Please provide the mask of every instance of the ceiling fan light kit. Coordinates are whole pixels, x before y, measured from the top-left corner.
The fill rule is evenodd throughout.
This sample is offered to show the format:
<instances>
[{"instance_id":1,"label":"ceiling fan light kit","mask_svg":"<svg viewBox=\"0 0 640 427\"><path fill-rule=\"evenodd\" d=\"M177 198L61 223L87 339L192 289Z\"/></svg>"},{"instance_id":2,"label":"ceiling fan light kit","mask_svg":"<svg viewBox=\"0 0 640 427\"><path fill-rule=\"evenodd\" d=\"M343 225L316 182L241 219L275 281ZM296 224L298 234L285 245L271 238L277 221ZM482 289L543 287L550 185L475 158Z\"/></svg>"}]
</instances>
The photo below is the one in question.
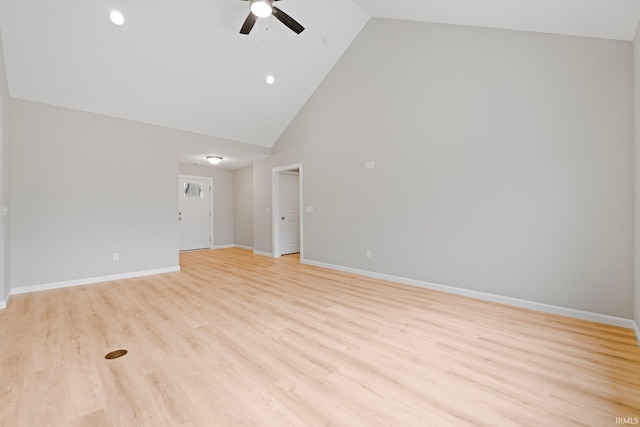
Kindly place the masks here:
<instances>
[{"instance_id":1,"label":"ceiling fan light kit","mask_svg":"<svg viewBox=\"0 0 640 427\"><path fill-rule=\"evenodd\" d=\"M272 15L286 26L297 34L299 34L304 31L304 27L294 19L277 7L273 6L273 2L278 0L248 0L250 3L250 11L241 28L240 33L245 35L249 34L259 17L262 18Z\"/></svg>"},{"instance_id":2,"label":"ceiling fan light kit","mask_svg":"<svg viewBox=\"0 0 640 427\"><path fill-rule=\"evenodd\" d=\"M250 0L251 4L250 9L252 13L258 17L262 18L267 17L272 14L272 0Z\"/></svg>"}]
</instances>

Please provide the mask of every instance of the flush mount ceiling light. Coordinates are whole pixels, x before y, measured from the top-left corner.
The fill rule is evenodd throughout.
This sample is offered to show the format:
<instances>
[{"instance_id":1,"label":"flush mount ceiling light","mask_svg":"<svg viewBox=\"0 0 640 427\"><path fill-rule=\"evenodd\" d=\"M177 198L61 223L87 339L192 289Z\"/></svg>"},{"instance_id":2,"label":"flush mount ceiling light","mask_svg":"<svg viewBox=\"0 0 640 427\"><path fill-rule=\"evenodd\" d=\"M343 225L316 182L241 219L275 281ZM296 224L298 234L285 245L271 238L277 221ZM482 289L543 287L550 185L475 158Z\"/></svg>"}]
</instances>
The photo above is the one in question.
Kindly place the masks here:
<instances>
[{"instance_id":1,"label":"flush mount ceiling light","mask_svg":"<svg viewBox=\"0 0 640 427\"><path fill-rule=\"evenodd\" d=\"M251 4L250 8L252 13L258 17L262 18L270 16L272 13L272 6L270 0L251 0Z\"/></svg>"},{"instance_id":2,"label":"flush mount ceiling light","mask_svg":"<svg viewBox=\"0 0 640 427\"><path fill-rule=\"evenodd\" d=\"M219 164L223 159L221 158L223 157L215 156L208 156L206 157L210 164L215 165Z\"/></svg>"},{"instance_id":3,"label":"flush mount ceiling light","mask_svg":"<svg viewBox=\"0 0 640 427\"><path fill-rule=\"evenodd\" d=\"M110 14L110 19L112 23L119 26L123 25L125 21L124 17L121 12L113 10Z\"/></svg>"},{"instance_id":4,"label":"flush mount ceiling light","mask_svg":"<svg viewBox=\"0 0 640 427\"><path fill-rule=\"evenodd\" d=\"M272 75L268 75L266 78L266 83L270 85L274 83L275 81L275 77Z\"/></svg>"}]
</instances>

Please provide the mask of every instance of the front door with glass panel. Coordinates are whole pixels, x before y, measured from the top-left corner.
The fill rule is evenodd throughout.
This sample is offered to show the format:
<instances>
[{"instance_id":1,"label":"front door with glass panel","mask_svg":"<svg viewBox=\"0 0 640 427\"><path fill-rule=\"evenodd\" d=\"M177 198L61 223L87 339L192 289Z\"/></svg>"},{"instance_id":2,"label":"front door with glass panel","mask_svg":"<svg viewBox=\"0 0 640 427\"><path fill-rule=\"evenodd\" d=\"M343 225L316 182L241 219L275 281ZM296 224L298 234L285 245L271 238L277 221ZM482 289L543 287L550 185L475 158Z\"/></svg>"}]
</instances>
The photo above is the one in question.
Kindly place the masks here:
<instances>
[{"instance_id":1,"label":"front door with glass panel","mask_svg":"<svg viewBox=\"0 0 640 427\"><path fill-rule=\"evenodd\" d=\"M180 244L180 250L187 250L211 248L211 181L205 178L185 177L179 177L178 184L179 209L178 216L178 220Z\"/></svg>"}]
</instances>

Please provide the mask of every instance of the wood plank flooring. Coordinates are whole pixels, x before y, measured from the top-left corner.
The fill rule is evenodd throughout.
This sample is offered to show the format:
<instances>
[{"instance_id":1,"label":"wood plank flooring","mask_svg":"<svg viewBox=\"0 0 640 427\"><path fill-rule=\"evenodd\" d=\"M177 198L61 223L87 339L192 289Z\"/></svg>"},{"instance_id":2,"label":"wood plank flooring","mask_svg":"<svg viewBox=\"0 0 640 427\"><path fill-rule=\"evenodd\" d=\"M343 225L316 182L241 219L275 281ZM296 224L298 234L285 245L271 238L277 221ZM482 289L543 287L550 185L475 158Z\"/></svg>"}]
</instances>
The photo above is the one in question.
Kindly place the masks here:
<instances>
[{"instance_id":1,"label":"wood plank flooring","mask_svg":"<svg viewBox=\"0 0 640 427\"><path fill-rule=\"evenodd\" d=\"M238 249L182 253L181 272L12 296L8 308L0 312L0 426L420 426L619 426L618 418L640 417L640 350L631 330L490 303L299 264L295 255L273 260ZM104 354L123 347L129 353L120 359L106 360Z\"/></svg>"}]
</instances>

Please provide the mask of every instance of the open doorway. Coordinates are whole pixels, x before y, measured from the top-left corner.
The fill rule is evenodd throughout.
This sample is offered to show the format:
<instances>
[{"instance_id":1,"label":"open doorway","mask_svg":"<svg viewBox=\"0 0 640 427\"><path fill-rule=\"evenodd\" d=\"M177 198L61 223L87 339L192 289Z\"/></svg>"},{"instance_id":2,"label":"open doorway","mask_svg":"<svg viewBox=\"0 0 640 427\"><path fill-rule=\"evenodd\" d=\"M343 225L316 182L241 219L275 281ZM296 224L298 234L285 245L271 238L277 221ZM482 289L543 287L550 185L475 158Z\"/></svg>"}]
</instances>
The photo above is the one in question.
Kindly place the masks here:
<instances>
[{"instance_id":1,"label":"open doorway","mask_svg":"<svg viewBox=\"0 0 640 427\"><path fill-rule=\"evenodd\" d=\"M272 237L273 257L289 254L300 253L300 259L303 260L303 194L302 196L303 182L302 164L295 164L272 169Z\"/></svg>"}]
</instances>

